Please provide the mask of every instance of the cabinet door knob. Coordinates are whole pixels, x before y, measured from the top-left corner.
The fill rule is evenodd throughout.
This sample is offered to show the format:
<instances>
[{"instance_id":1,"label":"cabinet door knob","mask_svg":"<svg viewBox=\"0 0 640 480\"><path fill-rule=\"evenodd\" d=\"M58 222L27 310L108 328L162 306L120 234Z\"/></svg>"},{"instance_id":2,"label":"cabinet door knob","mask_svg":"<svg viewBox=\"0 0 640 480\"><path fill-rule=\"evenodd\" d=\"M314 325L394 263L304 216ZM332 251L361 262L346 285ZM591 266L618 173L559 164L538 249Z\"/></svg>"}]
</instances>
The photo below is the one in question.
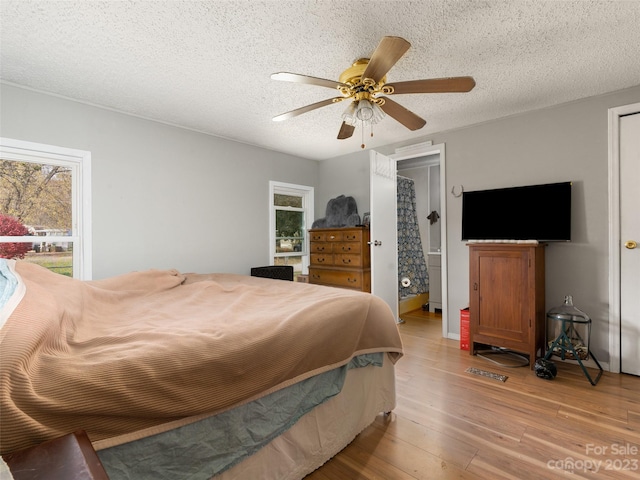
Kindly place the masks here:
<instances>
[{"instance_id":1,"label":"cabinet door knob","mask_svg":"<svg viewBox=\"0 0 640 480\"><path fill-rule=\"evenodd\" d=\"M478 289L478 284L474 282L473 287L474 291L477 291Z\"/></svg>"}]
</instances>

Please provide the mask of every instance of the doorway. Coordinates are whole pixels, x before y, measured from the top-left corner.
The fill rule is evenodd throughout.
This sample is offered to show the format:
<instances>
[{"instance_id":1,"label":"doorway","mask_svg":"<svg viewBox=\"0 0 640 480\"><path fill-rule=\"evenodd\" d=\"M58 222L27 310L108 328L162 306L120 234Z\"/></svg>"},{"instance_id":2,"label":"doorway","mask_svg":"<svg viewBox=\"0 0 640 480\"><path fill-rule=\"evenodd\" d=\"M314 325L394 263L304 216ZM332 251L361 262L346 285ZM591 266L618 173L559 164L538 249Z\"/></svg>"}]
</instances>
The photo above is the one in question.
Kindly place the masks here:
<instances>
[{"instance_id":1,"label":"doorway","mask_svg":"<svg viewBox=\"0 0 640 480\"><path fill-rule=\"evenodd\" d=\"M440 184L440 153L435 153L430 155L397 161L398 189L398 209L398 244L399 288L399 314L422 308L432 313L440 313L442 309L441 286L441 257ZM415 217L413 224L407 222L407 210L412 210ZM422 280L421 270L426 271L427 279ZM414 205L409 205L410 200ZM400 203L405 203L404 208Z\"/></svg>"},{"instance_id":2,"label":"doorway","mask_svg":"<svg viewBox=\"0 0 640 480\"><path fill-rule=\"evenodd\" d=\"M440 161L440 247L441 265L440 276L442 307L442 336L448 339L448 335L447 276L447 246L445 178L446 166L445 144L432 145L428 142L399 149L388 157L372 150L371 157L370 209L372 218L378 220L371 223L371 236L373 245L380 245L372 249L372 293L382 297L390 306L396 316L398 311L398 300L397 287L398 277L397 254L396 175L397 162L433 155L439 155ZM376 169L384 172L376 173ZM384 234L386 239L381 241Z\"/></svg>"},{"instance_id":3,"label":"doorway","mask_svg":"<svg viewBox=\"0 0 640 480\"><path fill-rule=\"evenodd\" d=\"M640 300L637 295L640 284L640 246L640 227L637 221L637 205L640 200L637 185L640 180L640 169L637 164L640 153L640 103L609 109L609 279L609 331L610 371L640 375Z\"/></svg>"}]
</instances>

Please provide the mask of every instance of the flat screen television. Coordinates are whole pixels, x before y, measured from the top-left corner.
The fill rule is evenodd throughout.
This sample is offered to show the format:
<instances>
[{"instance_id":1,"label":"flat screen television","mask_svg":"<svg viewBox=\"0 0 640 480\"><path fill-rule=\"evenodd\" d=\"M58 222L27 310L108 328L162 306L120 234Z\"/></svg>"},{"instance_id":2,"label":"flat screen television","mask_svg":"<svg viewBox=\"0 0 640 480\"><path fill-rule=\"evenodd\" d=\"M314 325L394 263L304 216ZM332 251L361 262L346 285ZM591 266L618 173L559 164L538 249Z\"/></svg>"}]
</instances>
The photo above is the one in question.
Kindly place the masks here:
<instances>
[{"instance_id":1,"label":"flat screen television","mask_svg":"<svg viewBox=\"0 0 640 480\"><path fill-rule=\"evenodd\" d=\"M571 241L571 181L551 184L536 185L463 192L462 197L462 240L536 240L541 242L564 241Z\"/></svg>"}]
</instances>

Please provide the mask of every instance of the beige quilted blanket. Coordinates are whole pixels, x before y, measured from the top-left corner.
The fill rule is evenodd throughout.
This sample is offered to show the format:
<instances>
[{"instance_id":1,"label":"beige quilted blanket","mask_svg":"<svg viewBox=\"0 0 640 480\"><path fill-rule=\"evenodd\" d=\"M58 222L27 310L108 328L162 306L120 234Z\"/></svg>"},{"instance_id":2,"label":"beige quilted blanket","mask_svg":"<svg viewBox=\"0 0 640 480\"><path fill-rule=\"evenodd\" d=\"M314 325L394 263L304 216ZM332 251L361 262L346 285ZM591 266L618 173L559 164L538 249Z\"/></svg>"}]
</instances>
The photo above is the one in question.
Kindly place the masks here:
<instances>
[{"instance_id":1,"label":"beige quilted blanket","mask_svg":"<svg viewBox=\"0 0 640 480\"><path fill-rule=\"evenodd\" d=\"M7 453L83 428L93 441L104 440L183 419L220 411L348 362L356 354L378 351L391 352L395 362L403 352L394 317L384 302L375 296L341 289L229 274L185 275L173 270L136 272L104 280L84 282L59 275L37 266L18 261L15 267L27 291L0 331L0 454Z\"/></svg>"}]
</instances>

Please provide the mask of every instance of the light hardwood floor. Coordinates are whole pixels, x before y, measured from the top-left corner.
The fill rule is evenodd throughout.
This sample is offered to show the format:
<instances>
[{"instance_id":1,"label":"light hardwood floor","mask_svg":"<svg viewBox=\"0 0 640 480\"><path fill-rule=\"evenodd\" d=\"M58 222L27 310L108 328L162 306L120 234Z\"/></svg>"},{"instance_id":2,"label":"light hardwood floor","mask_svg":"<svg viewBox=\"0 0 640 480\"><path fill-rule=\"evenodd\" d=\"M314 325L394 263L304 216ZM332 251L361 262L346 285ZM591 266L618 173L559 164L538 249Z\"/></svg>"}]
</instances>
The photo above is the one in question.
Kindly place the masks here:
<instances>
[{"instance_id":1,"label":"light hardwood floor","mask_svg":"<svg viewBox=\"0 0 640 480\"><path fill-rule=\"evenodd\" d=\"M441 319L433 314L412 312L402 316L406 323L399 325L406 354L396 364L397 406L390 416L380 416L348 446L320 469L308 476L305 480L340 480L371 479L389 480L438 479L486 479L603 478L640 479L640 377L605 372L596 387L591 386L577 365L558 364L558 376L553 380L539 379L528 367L506 368L460 350L458 342L441 338ZM506 382L469 374L464 371L470 366L508 376Z\"/></svg>"}]
</instances>

